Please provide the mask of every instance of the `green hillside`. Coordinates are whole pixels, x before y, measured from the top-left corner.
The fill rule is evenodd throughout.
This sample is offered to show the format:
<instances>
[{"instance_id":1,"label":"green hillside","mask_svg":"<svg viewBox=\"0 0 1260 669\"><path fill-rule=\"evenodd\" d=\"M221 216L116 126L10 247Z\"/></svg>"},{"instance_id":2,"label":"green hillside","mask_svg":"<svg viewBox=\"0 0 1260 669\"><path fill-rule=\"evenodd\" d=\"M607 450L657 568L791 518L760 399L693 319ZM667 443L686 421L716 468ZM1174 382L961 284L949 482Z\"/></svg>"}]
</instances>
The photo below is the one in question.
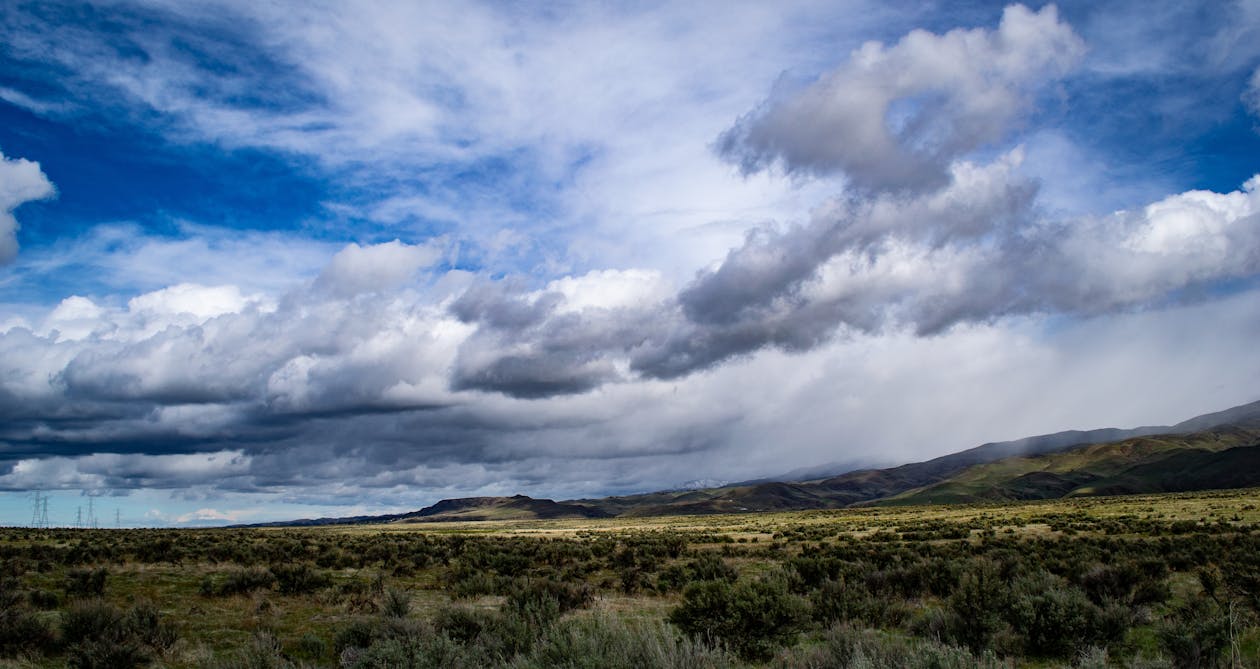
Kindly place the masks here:
<instances>
[{"instance_id":1,"label":"green hillside","mask_svg":"<svg viewBox=\"0 0 1260 669\"><path fill-rule=\"evenodd\" d=\"M1112 443L1088 445L1061 452L1025 457L1014 457L970 467L941 482L908 490L879 500L880 504L954 503L984 501L1049 499L1069 496L1199 490L1260 485L1260 468L1236 466L1260 453L1260 427L1226 426L1189 434L1138 437Z\"/></svg>"}]
</instances>

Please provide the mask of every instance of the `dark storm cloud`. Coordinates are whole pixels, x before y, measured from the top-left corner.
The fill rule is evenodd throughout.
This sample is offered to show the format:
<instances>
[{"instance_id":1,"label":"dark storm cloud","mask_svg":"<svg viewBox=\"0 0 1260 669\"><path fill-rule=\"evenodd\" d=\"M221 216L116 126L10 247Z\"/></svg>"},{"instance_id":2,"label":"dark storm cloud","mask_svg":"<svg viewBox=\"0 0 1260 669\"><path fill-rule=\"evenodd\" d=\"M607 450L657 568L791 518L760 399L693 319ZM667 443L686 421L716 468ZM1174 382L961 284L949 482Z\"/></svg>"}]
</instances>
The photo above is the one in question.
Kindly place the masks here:
<instances>
[{"instance_id":1,"label":"dark storm cloud","mask_svg":"<svg viewBox=\"0 0 1260 669\"><path fill-rule=\"evenodd\" d=\"M459 369L451 382L454 390L481 390L500 393L519 398L537 398L585 392L616 378L615 372L606 362L589 359L593 353L558 351L550 354L510 355L497 358L473 370Z\"/></svg>"},{"instance_id":2,"label":"dark storm cloud","mask_svg":"<svg viewBox=\"0 0 1260 669\"><path fill-rule=\"evenodd\" d=\"M464 323L479 323L497 330L518 330L539 324L554 312L555 308L564 298L559 293L549 292L534 296L529 295L523 286L507 281L478 283L468 289L453 302L449 310Z\"/></svg>"},{"instance_id":3,"label":"dark storm cloud","mask_svg":"<svg viewBox=\"0 0 1260 669\"><path fill-rule=\"evenodd\" d=\"M484 390L521 398L536 398L585 392L620 377L609 359L610 355L636 347L651 335L659 315L651 305L630 309L611 309L559 310L565 297L556 291L527 292L520 286L508 281L476 283L451 304L450 312L463 322L477 325L479 330L461 345L451 382L455 390Z\"/></svg>"},{"instance_id":4,"label":"dark storm cloud","mask_svg":"<svg viewBox=\"0 0 1260 669\"><path fill-rule=\"evenodd\" d=\"M639 429L640 436L629 440L608 425L625 420L619 402L582 408L499 398L568 395L618 378L606 356L612 341L627 346L636 323L621 310L558 311L559 293L532 297L492 281L465 292L454 308L488 323L478 332L415 292L364 290L363 274L378 277L379 265L344 263L270 305L255 298L232 298L218 307L223 313L195 316L186 309L205 307L223 292L194 285L137 296L124 308L95 305L84 298L69 299L36 331L19 326L0 333L0 397L8 399L1 408L0 459L10 471L0 484L10 489L39 485L101 489L197 485L223 491L244 492L313 485L336 486L351 478L356 489L393 487L445 468L510 468L521 461L580 458L599 462L711 448L724 430L700 430L712 438L696 440L695 411ZM528 361L501 355L504 345L527 334L537 355ZM236 453L231 475L223 473L224 453ZM339 273L355 291L327 285ZM478 368L469 361L484 354L495 356ZM181 469L161 480L174 461Z\"/></svg>"}]
</instances>

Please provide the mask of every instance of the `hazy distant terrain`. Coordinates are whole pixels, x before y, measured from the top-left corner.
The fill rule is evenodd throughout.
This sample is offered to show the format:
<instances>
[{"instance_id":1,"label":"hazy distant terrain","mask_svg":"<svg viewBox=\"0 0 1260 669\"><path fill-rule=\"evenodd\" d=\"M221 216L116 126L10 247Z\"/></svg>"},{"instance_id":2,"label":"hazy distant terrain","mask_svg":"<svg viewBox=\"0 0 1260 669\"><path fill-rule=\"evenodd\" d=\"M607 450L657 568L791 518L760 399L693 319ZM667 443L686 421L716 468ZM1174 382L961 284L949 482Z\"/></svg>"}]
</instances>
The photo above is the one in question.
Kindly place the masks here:
<instances>
[{"instance_id":1,"label":"hazy distant terrain","mask_svg":"<svg viewBox=\"0 0 1260 669\"><path fill-rule=\"evenodd\" d=\"M715 488L655 492L646 494L559 502L524 497L486 497L445 500L423 510L402 514L296 521L269 525L362 524L529 519L670 516L844 508L850 506L1051 499L1061 497L1190 491L1258 486L1260 481L1260 401L1162 426L1063 432L989 444L927 461L883 469L866 469L809 481L769 481Z\"/></svg>"}]
</instances>

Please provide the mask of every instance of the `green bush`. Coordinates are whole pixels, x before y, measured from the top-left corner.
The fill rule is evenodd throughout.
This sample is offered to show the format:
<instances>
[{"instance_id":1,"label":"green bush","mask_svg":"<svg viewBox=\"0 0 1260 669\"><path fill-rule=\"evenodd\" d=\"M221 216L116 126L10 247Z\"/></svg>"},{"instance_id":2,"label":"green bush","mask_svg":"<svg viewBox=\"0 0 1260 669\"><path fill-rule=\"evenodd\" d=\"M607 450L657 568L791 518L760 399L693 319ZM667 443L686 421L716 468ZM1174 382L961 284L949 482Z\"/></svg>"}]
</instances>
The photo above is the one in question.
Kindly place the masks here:
<instances>
[{"instance_id":1,"label":"green bush","mask_svg":"<svg viewBox=\"0 0 1260 669\"><path fill-rule=\"evenodd\" d=\"M258 590L264 590L272 588L277 582L276 576L267 569L259 567L251 567L229 571L218 581L207 575L203 580L200 589L201 594L205 596L231 596L241 594L248 594Z\"/></svg>"},{"instance_id":2,"label":"green bush","mask_svg":"<svg viewBox=\"0 0 1260 669\"><path fill-rule=\"evenodd\" d=\"M996 564L986 560L976 560L962 573L958 587L946 601L947 618L946 623L947 637L953 642L967 647L975 653L991 648L995 637L1004 626L1003 613L1007 607L1007 582L1002 576Z\"/></svg>"},{"instance_id":3,"label":"green bush","mask_svg":"<svg viewBox=\"0 0 1260 669\"><path fill-rule=\"evenodd\" d=\"M283 655L279 641L271 633L261 632L256 634L245 647L225 657L215 659L202 665L202 669L296 669L295 665Z\"/></svg>"},{"instance_id":4,"label":"green bush","mask_svg":"<svg viewBox=\"0 0 1260 669\"><path fill-rule=\"evenodd\" d=\"M326 654L328 649L327 644L323 638L311 632L306 632L298 640L296 646L296 651L301 655L313 660L318 660L323 658Z\"/></svg>"},{"instance_id":5,"label":"green bush","mask_svg":"<svg viewBox=\"0 0 1260 669\"><path fill-rule=\"evenodd\" d=\"M70 648L67 654L67 666L76 669L130 669L146 666L152 660L144 647L133 639L123 636L87 640Z\"/></svg>"},{"instance_id":6,"label":"green bush","mask_svg":"<svg viewBox=\"0 0 1260 669\"><path fill-rule=\"evenodd\" d=\"M738 577L738 571L727 562L715 554L706 552L688 563L687 567L690 577L694 580L722 580L734 582Z\"/></svg>"},{"instance_id":7,"label":"green bush","mask_svg":"<svg viewBox=\"0 0 1260 669\"><path fill-rule=\"evenodd\" d=\"M20 654L42 651L51 648L54 638L52 629L45 623L33 614L18 608L2 608L0 612L0 657L14 657Z\"/></svg>"},{"instance_id":8,"label":"green bush","mask_svg":"<svg viewBox=\"0 0 1260 669\"><path fill-rule=\"evenodd\" d=\"M396 619L382 618L355 618L338 631L334 640L334 649L338 654L342 653L348 648L366 648L379 641L409 634L413 623Z\"/></svg>"},{"instance_id":9,"label":"green bush","mask_svg":"<svg viewBox=\"0 0 1260 669\"><path fill-rule=\"evenodd\" d=\"M875 627L896 627L904 623L911 613L910 607L904 600L894 597L876 597L860 582L850 583L843 580L825 580L817 589L810 592L811 616L818 622L826 626L840 621Z\"/></svg>"},{"instance_id":10,"label":"green bush","mask_svg":"<svg viewBox=\"0 0 1260 669\"><path fill-rule=\"evenodd\" d=\"M342 653L339 659L342 669L396 669L402 667L410 669L478 669L484 666L480 660L470 655L464 648L442 635L425 635L421 636L383 639L365 648L352 648Z\"/></svg>"},{"instance_id":11,"label":"green bush","mask_svg":"<svg viewBox=\"0 0 1260 669\"><path fill-rule=\"evenodd\" d=\"M99 600L77 602L63 615L61 633L63 642L67 644L67 664L80 669L123 669L148 665L154 655L169 649L176 639L174 630L161 621L158 611L151 604L141 603L125 611Z\"/></svg>"},{"instance_id":12,"label":"green bush","mask_svg":"<svg viewBox=\"0 0 1260 669\"><path fill-rule=\"evenodd\" d=\"M495 623L496 614L486 611L459 606L452 606L441 609L435 616L434 623L437 630L459 643L467 644L481 635L483 631L492 627Z\"/></svg>"},{"instance_id":13,"label":"green bush","mask_svg":"<svg viewBox=\"0 0 1260 669\"><path fill-rule=\"evenodd\" d=\"M148 602L142 602L133 606L126 614L124 624L130 635L143 645L159 652L165 652L177 641L177 634L172 626L163 621L157 608Z\"/></svg>"},{"instance_id":14,"label":"green bush","mask_svg":"<svg viewBox=\"0 0 1260 669\"><path fill-rule=\"evenodd\" d=\"M716 580L735 581L738 577L738 571L719 556L711 552L707 552L684 564L674 564L661 571L657 578L657 588L662 591L674 591L683 589L689 583L706 580Z\"/></svg>"},{"instance_id":15,"label":"green bush","mask_svg":"<svg viewBox=\"0 0 1260 669\"><path fill-rule=\"evenodd\" d=\"M1099 622L1101 611L1091 603L1085 593L1062 579L1043 570L1017 579L1012 588L1009 619L1014 630L1022 637L1026 654L1042 657L1071 658L1097 642L1100 632Z\"/></svg>"},{"instance_id":16,"label":"green bush","mask_svg":"<svg viewBox=\"0 0 1260 669\"><path fill-rule=\"evenodd\" d=\"M1161 647L1177 669L1213 669L1223 665L1225 651L1230 645L1230 621L1227 613L1213 601L1205 597L1196 597L1175 609L1158 627L1158 637Z\"/></svg>"},{"instance_id":17,"label":"green bush","mask_svg":"<svg viewBox=\"0 0 1260 669\"><path fill-rule=\"evenodd\" d=\"M588 607L594 599L594 594L589 585L569 583L548 579L524 579L514 583L512 590L507 595L505 607L522 611L549 611L554 607L556 614L561 614L570 610Z\"/></svg>"},{"instance_id":18,"label":"green bush","mask_svg":"<svg viewBox=\"0 0 1260 669\"><path fill-rule=\"evenodd\" d=\"M450 583L453 597L464 599L469 599L486 595L498 594L502 588L501 583L507 579L491 574L462 566L452 570Z\"/></svg>"},{"instance_id":19,"label":"green bush","mask_svg":"<svg viewBox=\"0 0 1260 669\"><path fill-rule=\"evenodd\" d=\"M61 605L61 599L55 591L40 589L35 589L28 592L28 600L33 607L43 610L53 610L57 608Z\"/></svg>"},{"instance_id":20,"label":"green bush","mask_svg":"<svg viewBox=\"0 0 1260 669\"><path fill-rule=\"evenodd\" d=\"M104 566L93 569L83 568L75 568L67 570L64 588L68 597L98 597L103 596L108 575L108 571Z\"/></svg>"},{"instance_id":21,"label":"green bush","mask_svg":"<svg viewBox=\"0 0 1260 669\"><path fill-rule=\"evenodd\" d=\"M384 590L382 597L381 612L388 617L401 618L405 618L409 613L411 604L410 595L407 591L391 587Z\"/></svg>"},{"instance_id":22,"label":"green bush","mask_svg":"<svg viewBox=\"0 0 1260 669\"><path fill-rule=\"evenodd\" d=\"M454 640L444 632L418 621L399 618L376 618L356 620L337 635L335 646L341 666L345 668L368 669L402 667L484 667L490 655L482 650L480 644L483 639L482 632L497 625L499 617L495 616L491 622L487 622L485 629L478 627L476 633L460 641ZM510 654L499 659L510 659Z\"/></svg>"},{"instance_id":23,"label":"green bush","mask_svg":"<svg viewBox=\"0 0 1260 669\"><path fill-rule=\"evenodd\" d=\"M720 644L730 647L745 659L765 659L773 653L774 648L790 641L802 627L807 617L807 607L800 598L790 593L783 579L771 578L732 584L726 581L703 581L691 584L685 589L683 602L669 614L669 620L694 638L709 644Z\"/></svg>"},{"instance_id":24,"label":"green bush","mask_svg":"<svg viewBox=\"0 0 1260 669\"><path fill-rule=\"evenodd\" d=\"M124 612L101 600L76 601L63 615L61 622L61 637L64 642L71 645L85 641L101 638L112 635L124 629L125 623Z\"/></svg>"},{"instance_id":25,"label":"green bush","mask_svg":"<svg viewBox=\"0 0 1260 669\"><path fill-rule=\"evenodd\" d=\"M271 566L270 571L274 576L279 592L286 595L307 594L329 587L333 580L327 573L314 569L310 564L304 563L293 564L279 563Z\"/></svg>"}]
</instances>

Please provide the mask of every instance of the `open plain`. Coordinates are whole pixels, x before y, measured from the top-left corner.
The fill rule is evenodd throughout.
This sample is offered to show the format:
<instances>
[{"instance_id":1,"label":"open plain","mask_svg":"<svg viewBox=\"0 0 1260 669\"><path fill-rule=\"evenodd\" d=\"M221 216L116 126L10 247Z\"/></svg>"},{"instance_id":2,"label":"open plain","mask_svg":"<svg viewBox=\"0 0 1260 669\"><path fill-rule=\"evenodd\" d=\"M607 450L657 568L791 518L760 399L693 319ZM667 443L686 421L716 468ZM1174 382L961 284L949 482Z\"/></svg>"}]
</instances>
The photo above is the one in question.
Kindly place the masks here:
<instances>
[{"instance_id":1,"label":"open plain","mask_svg":"<svg viewBox=\"0 0 1260 669\"><path fill-rule=\"evenodd\" d=\"M1255 624L1260 581L1260 489L1231 491L947 506L904 506L818 511L670 517L194 530L88 530L11 528L0 531L2 582L0 645L5 666L301 667L498 666L1256 666L1260 659L1260 628Z\"/></svg>"}]
</instances>

